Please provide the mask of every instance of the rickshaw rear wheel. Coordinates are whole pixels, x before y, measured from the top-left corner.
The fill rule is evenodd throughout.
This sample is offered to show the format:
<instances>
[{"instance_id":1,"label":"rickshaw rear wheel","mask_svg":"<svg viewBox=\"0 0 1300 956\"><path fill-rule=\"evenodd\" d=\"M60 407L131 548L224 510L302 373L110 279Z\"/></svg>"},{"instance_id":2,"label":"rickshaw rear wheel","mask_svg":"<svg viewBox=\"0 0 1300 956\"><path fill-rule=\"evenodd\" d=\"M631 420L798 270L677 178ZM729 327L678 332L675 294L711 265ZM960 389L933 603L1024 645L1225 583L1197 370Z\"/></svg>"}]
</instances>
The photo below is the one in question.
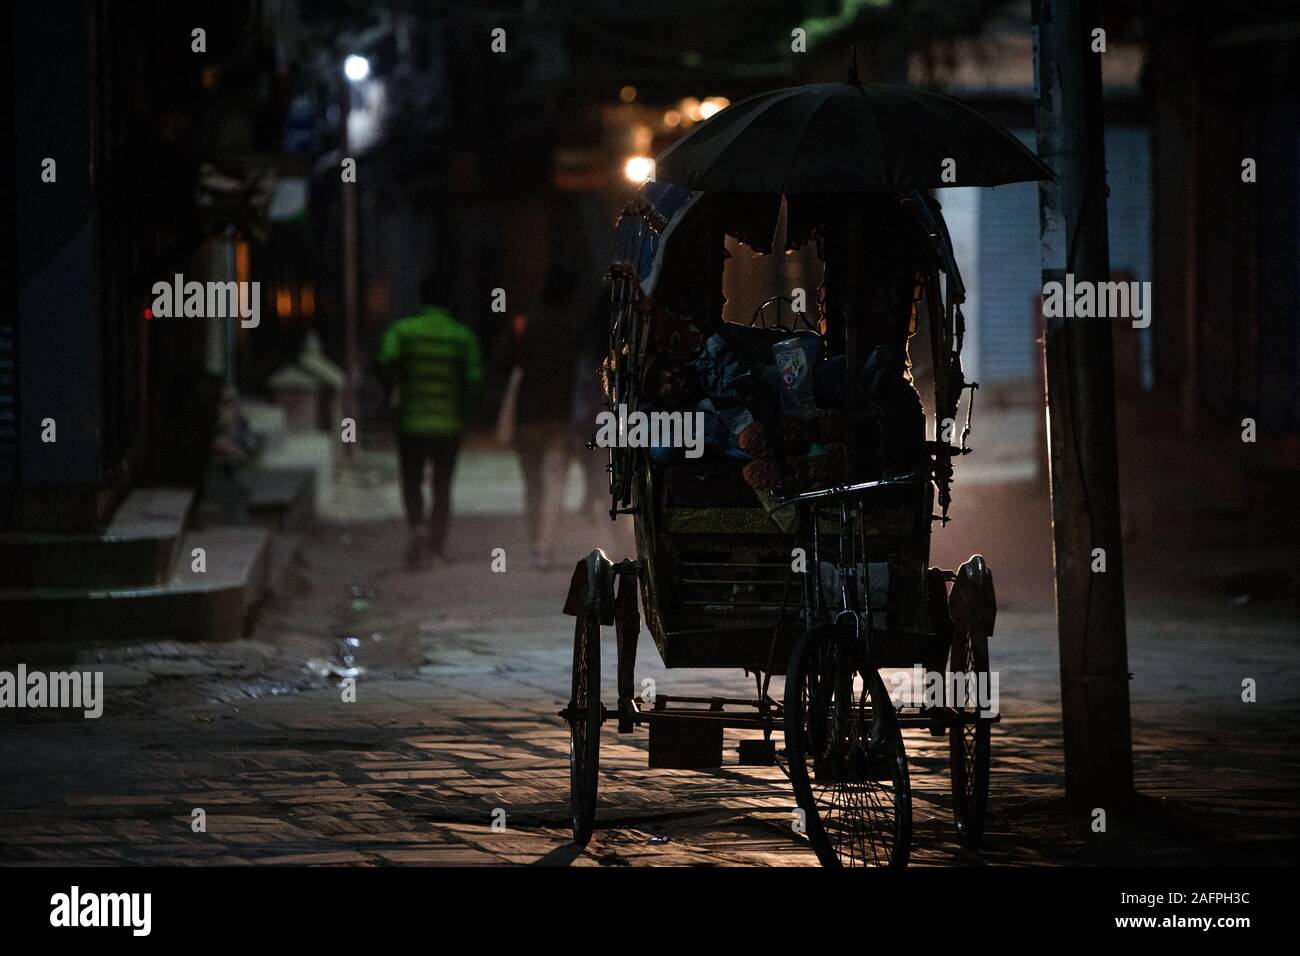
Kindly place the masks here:
<instances>
[{"instance_id":1,"label":"rickshaw rear wheel","mask_svg":"<svg viewBox=\"0 0 1300 956\"><path fill-rule=\"evenodd\" d=\"M584 848L590 840L594 825L598 785L600 730L603 718L603 709L600 697L600 627L599 612L587 599L589 583L581 593L575 624L571 695L567 712L570 731L570 757L571 811L574 844Z\"/></svg>"},{"instance_id":2,"label":"rickshaw rear wheel","mask_svg":"<svg viewBox=\"0 0 1300 956\"><path fill-rule=\"evenodd\" d=\"M868 659L865 647L850 630L829 624L811 628L795 643L787 673L784 708L787 767L809 842L823 866L905 866L910 854L911 832L910 784L903 741L896 713L877 670Z\"/></svg>"},{"instance_id":3,"label":"rickshaw rear wheel","mask_svg":"<svg viewBox=\"0 0 1300 956\"><path fill-rule=\"evenodd\" d=\"M979 687L988 687L989 663L987 636L959 626L954 631L949 664L950 673L967 675L959 686L960 698L953 703L960 719L949 727L950 778L955 829L960 843L970 849L977 848L982 840L987 813L991 754L991 719L980 716Z\"/></svg>"}]
</instances>

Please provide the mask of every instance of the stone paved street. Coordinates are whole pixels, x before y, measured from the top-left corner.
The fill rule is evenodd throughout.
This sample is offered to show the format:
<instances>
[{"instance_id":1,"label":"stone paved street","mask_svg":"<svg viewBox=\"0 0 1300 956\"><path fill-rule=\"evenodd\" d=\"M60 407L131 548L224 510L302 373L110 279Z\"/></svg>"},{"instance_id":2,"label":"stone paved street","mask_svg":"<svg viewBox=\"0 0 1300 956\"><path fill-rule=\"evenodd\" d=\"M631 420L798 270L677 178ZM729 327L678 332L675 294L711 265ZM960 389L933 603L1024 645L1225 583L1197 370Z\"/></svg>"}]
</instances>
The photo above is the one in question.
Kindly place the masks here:
<instances>
[{"instance_id":1,"label":"stone paved street","mask_svg":"<svg viewBox=\"0 0 1300 956\"><path fill-rule=\"evenodd\" d=\"M567 696L572 621L558 613L571 564L540 572L527 567L520 519L475 506L453 526L451 565L416 574L401 570L402 527L380 509L371 521L323 523L307 535L283 592L267 605L250 640L220 645L124 643L66 649L63 659L106 672L105 715L96 722L49 710L0 712L0 860L10 863L297 864L814 864L814 856L791 830L792 793L778 768L738 767L732 732L721 772L648 771L645 732L620 738L608 724L602 742L600 803L596 833L585 853L571 847L567 826L567 730L555 714ZM980 544L999 576L1000 615L991 655L1001 677L1003 722L994 731L993 815L981 855L957 847L949 818L946 740L909 732L907 742L914 792L914 861L921 864L1138 863L1271 863L1295 859L1299 799L1295 726L1300 713L1293 623L1279 607L1229 607L1220 597L1192 591L1131 602L1129 631L1136 771L1145 800L1135 812L1114 814L1108 834L1095 834L1064 811L1050 558L1045 536L1023 533L1046 514L1027 487L972 487L960 504L982 517L936 536L935 562L952 566ZM647 636L642 636L639 671L668 693L749 693L753 685L739 672L664 671ZM630 554L630 526L588 521L569 516L562 553L575 559L595 545L618 557ZM353 513L386 493L346 475L338 507ZM481 487L457 492L482 505L493 465L470 457L466 471ZM342 702L337 674L359 666L356 702ZM38 666L37 650L9 640L3 659ZM613 639L605 635L605 701L613 703ZM1259 703L1240 702L1241 678L1259 681ZM494 546L507 549L507 573L489 570ZM1024 525L995 517L999 508L1021 509ZM206 813L206 833L192 832L194 809ZM506 812L505 830L490 826L496 809Z\"/></svg>"}]
</instances>

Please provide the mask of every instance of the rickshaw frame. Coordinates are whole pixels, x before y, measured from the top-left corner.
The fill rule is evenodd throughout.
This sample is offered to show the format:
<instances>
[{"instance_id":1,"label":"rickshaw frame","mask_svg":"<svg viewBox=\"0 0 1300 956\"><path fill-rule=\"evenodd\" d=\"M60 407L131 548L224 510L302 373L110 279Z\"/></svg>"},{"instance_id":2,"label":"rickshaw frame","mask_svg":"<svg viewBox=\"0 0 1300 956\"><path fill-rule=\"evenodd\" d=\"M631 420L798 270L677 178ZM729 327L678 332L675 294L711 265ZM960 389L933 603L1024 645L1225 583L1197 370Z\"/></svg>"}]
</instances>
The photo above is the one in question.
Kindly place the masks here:
<instances>
[{"instance_id":1,"label":"rickshaw frame","mask_svg":"<svg viewBox=\"0 0 1300 956\"><path fill-rule=\"evenodd\" d=\"M573 696L558 714L570 724L575 841L584 846L593 825L600 726L615 718L621 735L646 725L651 731L650 764L656 766L656 731L700 735L715 741L719 755L723 729L761 731L762 746L741 747L741 764L779 764L772 735L779 727L791 734L789 704L768 694L770 677L788 672L778 654L780 639L793 633L785 618L793 569L784 586L765 668L756 658L740 665L757 680L755 697L636 695L635 670L643 601L660 656L668 667L737 666L733 660L716 661L706 652L682 656L660 617L659 577L675 580L673 567L656 568L656 551L663 531L650 524L658 519L653 467L642 450L610 449L611 518L630 513L636 522L638 558L613 562L598 548L575 565L563 611L576 618ZM870 590L858 579L857 551L849 547L849 563L835 569L844 594L844 607L829 622L823 605L823 573L818 541L822 507L839 504L840 559L844 560L843 542L865 535L866 495L880 490L913 491L925 505L925 555L931 522L947 523L953 458L967 453L971 405L959 444L926 441L926 472L827 486L776 500L777 507L793 507L798 514L794 533L769 531L770 537L802 541L811 527L812 565L802 575L796 617L805 639L794 643L796 655L820 619L833 628L848 618L862 664L871 670L922 663L929 669L957 658L959 632L968 662L977 661L976 643L982 643L984 669L996 611L991 576L982 557L974 556L957 571L929 568L919 600L943 609L930 623L924 651L906 634L908 664L894 662L874 644ZM988 730L1001 717L984 715L979 708L869 702L865 683L861 695L836 705L837 720L854 726L878 727L883 720L896 737L908 818L898 831L910 842L910 795L900 730L921 728L937 738L949 734L955 817L963 844L979 843L987 794ZM624 213L641 221L636 248L622 251L610 271L611 340L605 371L608 405L635 401L650 326L642 310L641 265L650 277L662 274L666 240L702 196L692 195L674 216L659 216L648 202L632 203ZM959 359L963 326L958 304L964 293L943 221L920 199L942 264L925 278L925 301L935 359L936 419L946 410L954 417L962 390L978 386L963 379ZM603 625L616 628L618 707L610 712L599 699L599 629ZM754 653L737 650L736 632L722 628L712 633L732 655ZM692 754L682 763L658 763L694 769L721 765ZM651 232L661 240L648 264L641 243ZM687 632L685 638L699 652L707 632ZM908 847L894 847L889 863L906 862ZM834 853L814 843L823 864L835 862ZM969 806L959 804L958 762ZM941 513L932 513L931 484L938 489ZM947 297L938 283L938 271L948 274ZM976 763L973 772L967 758L974 745ZM731 565L726 567L778 567L778 564ZM754 577L750 586L777 584ZM977 744L963 743L973 729ZM796 783L801 807L808 802ZM753 607L777 607L773 600ZM972 772L977 792L971 801Z\"/></svg>"}]
</instances>

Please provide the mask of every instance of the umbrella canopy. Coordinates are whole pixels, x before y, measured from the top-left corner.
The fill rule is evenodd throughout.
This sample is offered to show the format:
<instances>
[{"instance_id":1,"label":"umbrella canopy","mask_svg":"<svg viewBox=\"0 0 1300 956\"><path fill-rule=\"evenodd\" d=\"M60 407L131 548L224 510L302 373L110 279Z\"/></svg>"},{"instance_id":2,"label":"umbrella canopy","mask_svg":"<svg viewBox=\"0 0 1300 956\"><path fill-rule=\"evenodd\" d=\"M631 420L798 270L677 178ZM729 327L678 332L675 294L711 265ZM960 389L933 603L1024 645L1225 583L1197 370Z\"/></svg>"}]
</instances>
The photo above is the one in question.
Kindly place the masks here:
<instances>
[{"instance_id":1,"label":"umbrella canopy","mask_svg":"<svg viewBox=\"0 0 1300 956\"><path fill-rule=\"evenodd\" d=\"M797 194L840 192L894 192L952 186L986 186L1054 178L1052 172L1008 130L957 99L938 93L905 87L849 82L798 86L759 94L722 110L663 152L656 161L656 178L697 190Z\"/></svg>"}]
</instances>

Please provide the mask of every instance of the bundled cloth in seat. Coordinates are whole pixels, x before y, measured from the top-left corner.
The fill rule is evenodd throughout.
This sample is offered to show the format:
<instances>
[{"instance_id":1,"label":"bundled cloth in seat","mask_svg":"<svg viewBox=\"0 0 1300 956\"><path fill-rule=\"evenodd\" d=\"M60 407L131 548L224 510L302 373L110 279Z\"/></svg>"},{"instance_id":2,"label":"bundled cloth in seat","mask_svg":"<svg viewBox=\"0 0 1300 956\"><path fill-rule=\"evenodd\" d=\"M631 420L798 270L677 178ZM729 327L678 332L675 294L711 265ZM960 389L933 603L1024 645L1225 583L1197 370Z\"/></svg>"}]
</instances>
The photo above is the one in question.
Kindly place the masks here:
<instances>
[{"instance_id":1,"label":"bundled cloth in seat","mask_svg":"<svg viewBox=\"0 0 1300 956\"><path fill-rule=\"evenodd\" d=\"M768 490L787 478L801 490L840 478L843 473L843 449L849 427L855 427L861 448L881 451L879 468L890 475L910 472L924 457L924 419L920 401L907 376L905 348L882 346L870 351L859 376L859 395L864 404L878 407L881 415L848 422L842 414L847 398L847 362L842 355L821 362L822 342L814 332L794 333L725 324L709 337L696 355L686 360L661 352L648 366L643 379L644 410L696 411L702 415L705 453L747 463L746 478L758 490ZM649 450L655 463L666 464L681 460L681 449L659 447Z\"/></svg>"}]
</instances>

